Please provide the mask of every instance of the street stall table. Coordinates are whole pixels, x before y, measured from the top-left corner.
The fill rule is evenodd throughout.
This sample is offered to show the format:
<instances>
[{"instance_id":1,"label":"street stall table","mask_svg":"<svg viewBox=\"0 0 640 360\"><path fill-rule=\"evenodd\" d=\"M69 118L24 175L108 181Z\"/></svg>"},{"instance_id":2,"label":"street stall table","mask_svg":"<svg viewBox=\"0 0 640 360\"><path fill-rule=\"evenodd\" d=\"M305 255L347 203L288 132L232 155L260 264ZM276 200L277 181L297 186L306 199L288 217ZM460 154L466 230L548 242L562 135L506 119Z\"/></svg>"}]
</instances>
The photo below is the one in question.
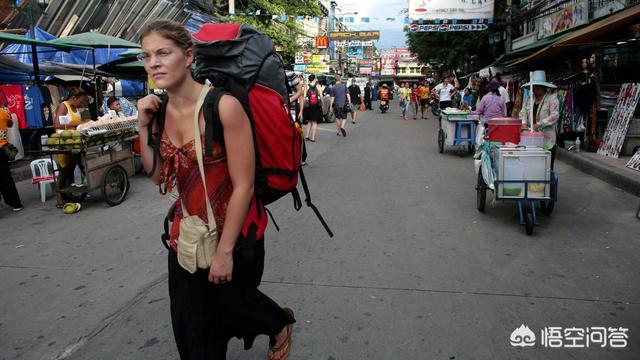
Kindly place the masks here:
<instances>
[{"instance_id":1,"label":"street stall table","mask_svg":"<svg viewBox=\"0 0 640 360\"><path fill-rule=\"evenodd\" d=\"M441 111L440 122L440 127L438 133L438 144L439 152L443 153L445 145L462 147L467 146L467 151L471 154L475 152L476 131L476 127L479 119L479 115L472 114L468 111L448 108Z\"/></svg>"},{"instance_id":2,"label":"street stall table","mask_svg":"<svg viewBox=\"0 0 640 360\"><path fill-rule=\"evenodd\" d=\"M60 188L57 183L59 170L55 170L56 189L66 201L78 202L83 201L88 193L95 190L101 190L104 201L111 206L118 205L124 201L130 188L129 176L135 175L132 143L136 136L136 129L137 121L136 117L128 117L102 120L81 125L76 131L65 130L57 133L46 139L42 151L36 152L42 155L49 155L53 163L55 155L79 155L82 172L82 184L73 184L64 188Z\"/></svg>"}]
</instances>

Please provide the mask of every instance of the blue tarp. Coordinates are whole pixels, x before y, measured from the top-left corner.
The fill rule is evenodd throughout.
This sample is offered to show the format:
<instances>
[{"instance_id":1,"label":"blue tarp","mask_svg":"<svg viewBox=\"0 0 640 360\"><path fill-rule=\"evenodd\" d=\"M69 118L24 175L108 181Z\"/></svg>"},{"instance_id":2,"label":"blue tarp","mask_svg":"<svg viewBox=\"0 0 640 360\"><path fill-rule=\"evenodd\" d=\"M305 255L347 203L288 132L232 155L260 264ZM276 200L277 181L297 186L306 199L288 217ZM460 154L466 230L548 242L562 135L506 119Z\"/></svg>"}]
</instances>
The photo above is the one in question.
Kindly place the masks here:
<instances>
[{"instance_id":1,"label":"blue tarp","mask_svg":"<svg viewBox=\"0 0 640 360\"><path fill-rule=\"evenodd\" d=\"M89 50L74 50L69 52L57 51L53 48L37 46L39 62L46 61L68 64L83 65L83 64L92 65L93 61L92 52ZM24 63L31 64L33 63L31 52L31 45L23 44L10 44L0 52L3 54L12 54L18 60ZM95 50L96 66L122 58L118 54L128 49L116 49L100 48ZM38 27L34 27L35 40L49 41L57 38ZM31 30L24 35L28 38L33 38Z\"/></svg>"}]
</instances>

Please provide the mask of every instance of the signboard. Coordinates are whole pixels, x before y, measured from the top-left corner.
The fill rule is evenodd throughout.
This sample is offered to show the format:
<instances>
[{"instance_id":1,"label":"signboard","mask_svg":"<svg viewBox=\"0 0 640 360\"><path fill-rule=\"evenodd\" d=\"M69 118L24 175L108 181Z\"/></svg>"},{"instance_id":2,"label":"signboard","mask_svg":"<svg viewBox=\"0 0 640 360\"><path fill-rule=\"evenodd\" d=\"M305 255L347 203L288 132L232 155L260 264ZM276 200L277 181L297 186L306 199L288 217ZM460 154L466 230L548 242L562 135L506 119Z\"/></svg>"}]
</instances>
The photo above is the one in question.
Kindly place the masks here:
<instances>
[{"instance_id":1,"label":"signboard","mask_svg":"<svg viewBox=\"0 0 640 360\"><path fill-rule=\"evenodd\" d=\"M329 71L329 65L323 64L319 65L307 65L306 68L306 72L309 73L315 74L316 73L328 73Z\"/></svg>"},{"instance_id":2,"label":"signboard","mask_svg":"<svg viewBox=\"0 0 640 360\"><path fill-rule=\"evenodd\" d=\"M320 64L329 62L329 56L327 55L312 55L312 58L311 63L314 64Z\"/></svg>"},{"instance_id":3,"label":"signboard","mask_svg":"<svg viewBox=\"0 0 640 360\"><path fill-rule=\"evenodd\" d=\"M303 55L303 61L305 64L309 64L312 63L312 56L313 56L311 52L304 52Z\"/></svg>"},{"instance_id":4,"label":"signboard","mask_svg":"<svg viewBox=\"0 0 640 360\"><path fill-rule=\"evenodd\" d=\"M336 47L353 47L357 46L368 47L373 47L373 41L363 41L356 40L352 41L336 41L334 42Z\"/></svg>"},{"instance_id":5,"label":"signboard","mask_svg":"<svg viewBox=\"0 0 640 360\"><path fill-rule=\"evenodd\" d=\"M587 23L589 14L588 4L585 0L577 3L571 4L563 9L552 14L546 17L541 20L541 26L539 38L547 37Z\"/></svg>"},{"instance_id":6,"label":"signboard","mask_svg":"<svg viewBox=\"0 0 640 360\"><path fill-rule=\"evenodd\" d=\"M410 32L439 32L474 31L483 31L488 29L488 25L484 24L437 24L421 25L413 23L410 27Z\"/></svg>"},{"instance_id":7,"label":"signboard","mask_svg":"<svg viewBox=\"0 0 640 360\"><path fill-rule=\"evenodd\" d=\"M294 64L294 66L293 70L296 71L301 72L305 72L307 66L304 64Z\"/></svg>"},{"instance_id":8,"label":"signboard","mask_svg":"<svg viewBox=\"0 0 640 360\"><path fill-rule=\"evenodd\" d=\"M347 31L343 32L329 32L329 39L334 41L355 40L367 41L368 40L378 40L380 37L380 31Z\"/></svg>"},{"instance_id":9,"label":"signboard","mask_svg":"<svg viewBox=\"0 0 640 360\"><path fill-rule=\"evenodd\" d=\"M417 20L421 19L426 20L446 19L457 20L489 19L493 18L494 6L494 0L408 0L408 17L413 20Z\"/></svg>"},{"instance_id":10,"label":"signboard","mask_svg":"<svg viewBox=\"0 0 640 360\"><path fill-rule=\"evenodd\" d=\"M395 58L396 58L395 54L382 54L381 57L381 70L380 72L382 76L391 76L395 75Z\"/></svg>"},{"instance_id":11,"label":"signboard","mask_svg":"<svg viewBox=\"0 0 640 360\"><path fill-rule=\"evenodd\" d=\"M360 65L359 68L359 73L362 74L370 75L372 73L372 69L373 70L371 65Z\"/></svg>"},{"instance_id":12,"label":"signboard","mask_svg":"<svg viewBox=\"0 0 640 360\"><path fill-rule=\"evenodd\" d=\"M327 49L329 44L329 42L328 37L324 36L317 36L315 39L316 48L319 49Z\"/></svg>"},{"instance_id":13,"label":"signboard","mask_svg":"<svg viewBox=\"0 0 640 360\"><path fill-rule=\"evenodd\" d=\"M347 57L352 58L358 59L362 59L364 57L363 48L361 47L349 47L347 51Z\"/></svg>"},{"instance_id":14,"label":"signboard","mask_svg":"<svg viewBox=\"0 0 640 360\"><path fill-rule=\"evenodd\" d=\"M295 54L295 63L301 64L304 63L304 54L301 52L299 52Z\"/></svg>"},{"instance_id":15,"label":"signboard","mask_svg":"<svg viewBox=\"0 0 640 360\"><path fill-rule=\"evenodd\" d=\"M358 59L358 64L362 66L363 65L372 65L374 64L374 60L370 59L360 59L359 61Z\"/></svg>"}]
</instances>

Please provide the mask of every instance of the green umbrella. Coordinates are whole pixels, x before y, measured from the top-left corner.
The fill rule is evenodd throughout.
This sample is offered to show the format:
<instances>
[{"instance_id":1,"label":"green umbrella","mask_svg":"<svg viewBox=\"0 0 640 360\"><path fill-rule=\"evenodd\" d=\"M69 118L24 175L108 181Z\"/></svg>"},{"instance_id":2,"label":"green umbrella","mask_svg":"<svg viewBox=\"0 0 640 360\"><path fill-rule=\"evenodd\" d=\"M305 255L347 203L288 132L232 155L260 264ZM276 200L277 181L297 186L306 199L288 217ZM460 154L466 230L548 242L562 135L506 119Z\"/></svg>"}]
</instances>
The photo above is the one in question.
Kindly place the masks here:
<instances>
[{"instance_id":1,"label":"green umbrella","mask_svg":"<svg viewBox=\"0 0 640 360\"><path fill-rule=\"evenodd\" d=\"M118 38L96 32L87 32L63 37L49 42L55 44L75 45L96 48L140 48L139 44Z\"/></svg>"},{"instance_id":2,"label":"green umbrella","mask_svg":"<svg viewBox=\"0 0 640 360\"><path fill-rule=\"evenodd\" d=\"M131 49L124 51L119 54L120 57L127 58L137 57L138 55L142 53L142 50L137 48L133 49Z\"/></svg>"}]
</instances>

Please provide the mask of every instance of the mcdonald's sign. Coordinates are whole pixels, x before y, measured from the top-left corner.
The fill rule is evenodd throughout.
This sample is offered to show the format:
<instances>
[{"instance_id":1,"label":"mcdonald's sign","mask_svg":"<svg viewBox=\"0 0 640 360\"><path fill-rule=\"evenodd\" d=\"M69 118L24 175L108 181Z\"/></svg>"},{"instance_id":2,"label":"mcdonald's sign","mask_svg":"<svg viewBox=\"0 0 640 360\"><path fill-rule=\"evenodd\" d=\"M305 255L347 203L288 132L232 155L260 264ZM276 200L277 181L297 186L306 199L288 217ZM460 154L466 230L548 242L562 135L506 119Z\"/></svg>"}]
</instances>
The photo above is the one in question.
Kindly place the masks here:
<instances>
[{"instance_id":1,"label":"mcdonald's sign","mask_svg":"<svg viewBox=\"0 0 640 360\"><path fill-rule=\"evenodd\" d=\"M324 36L317 36L316 39L316 48L319 49L324 49L328 48L328 37Z\"/></svg>"}]
</instances>

